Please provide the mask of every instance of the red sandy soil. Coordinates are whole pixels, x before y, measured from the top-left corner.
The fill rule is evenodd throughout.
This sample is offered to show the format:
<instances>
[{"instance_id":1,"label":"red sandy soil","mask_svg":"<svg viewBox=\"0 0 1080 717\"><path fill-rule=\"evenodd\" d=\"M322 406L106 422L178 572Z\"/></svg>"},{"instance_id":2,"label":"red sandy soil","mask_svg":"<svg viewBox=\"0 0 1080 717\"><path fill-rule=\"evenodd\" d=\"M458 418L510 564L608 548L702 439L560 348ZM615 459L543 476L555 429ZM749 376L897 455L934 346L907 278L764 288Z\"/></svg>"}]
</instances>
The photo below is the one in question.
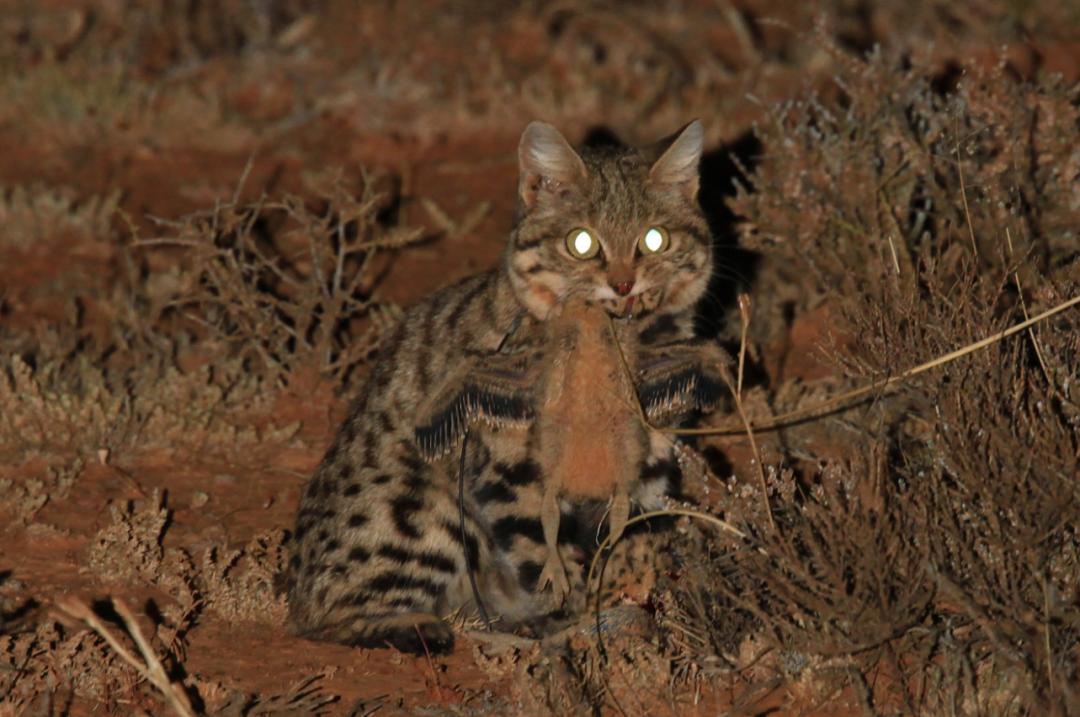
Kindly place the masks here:
<instances>
[{"instance_id":1,"label":"red sandy soil","mask_svg":"<svg viewBox=\"0 0 1080 717\"><path fill-rule=\"evenodd\" d=\"M129 599L137 615L148 599L169 600L155 590L119 591L96 580L85 568L88 540L110 523L109 503L147 500L154 490L166 491L172 519L166 534L166 546L183 547L195 556L213 545L242 547L261 530L291 528L301 485L320 459L344 413L345 402L323 381L280 402L273 419L278 426L302 419L304 448L265 446L226 455L187 455L164 450L111 465L90 460L68 499L51 499L33 521L56 529L32 534L8 530L0 540L0 564L40 597L75 594L89 601L111 594ZM388 696L386 713L427 705L476 700L486 694L505 694L507 684L496 684L476 664L468 641L462 641L453 655L431 661L311 642L291 636L283 626L254 623L231 624L207 615L189 632L184 670L245 693L275 694L306 675L330 671L320 683L326 692L341 696L329 713L342 715L355 703ZM492 211L471 236L404 249L394 258L384 284L386 297L405 306L435 289L496 264L512 220L516 167L516 134L462 138L425 148L388 138L327 135L321 151L347 166L385 167L409 172L412 194L433 199L453 215L486 200ZM132 217L175 217L210 205L208 196L188 197L181 189L194 183L231 193L250 155L168 152L143 161L122 150L100 149L79 166L45 167L23 146L21 154L13 150L0 168L0 183L35 180L78 186L91 195L118 186L125 188L123 207ZM64 312L64 298L34 293L32 287L60 274L77 285L79 273L109 263L111 248L102 248L102 256L38 254L0 269L0 278L13 298L30 288L31 297L9 321L12 328ZM299 190L300 160L266 146L255 153L248 194L271 185L276 191ZM0 469L0 476L18 479L39 474L49 462L44 458ZM720 695L702 701L699 714L713 714ZM731 447L732 457L750 459L751 453L737 441ZM811 347L815 332L808 326L795 339ZM191 507L198 492L211 496L205 506ZM323 161L315 151L302 162L316 167ZM140 231L150 237L153 225L140 219ZM763 708L782 698L763 696ZM807 355L788 346L788 356ZM410 220L422 221L418 206Z\"/></svg>"},{"instance_id":2,"label":"red sandy soil","mask_svg":"<svg viewBox=\"0 0 1080 717\"><path fill-rule=\"evenodd\" d=\"M429 242L397 252L379 289L385 298L405 305L462 277L496 265L512 221L517 168L515 150L522 123L459 128L447 120L440 131L416 137L394 131L367 132L339 113L326 113L274 138L198 148L158 145L121 134L78 146L0 133L0 186L43 184L72 187L83 197L123 190L121 205L145 239L160 231L147 217L177 218L231 196L249 160L252 166L242 194L303 192L302 171L329 167L383 169L403 179L408 224L431 223L414 199L431 198L453 217L461 217L483 200L491 203L490 213L468 236ZM86 571L86 550L92 536L110 523L109 502L146 499L155 490L165 491L172 516L165 543L197 554L210 545L244 546L257 532L291 527L300 486L316 465L343 415L344 403L328 384L316 382L281 400L274 419L278 426L302 419L301 444L259 447L223 455L194 455L166 450L118 458L115 466L90 460L68 499L51 499L33 520L52 529L0 531L0 566L42 600L71 593L92 601L111 593L130 599L137 613L149 598L168 600L152 591L117 592ZM341 697L328 713L345 714L358 701L390 695L382 715L427 705L475 700L486 693L505 694L506 684L495 683L477 666L467 640L451 656L430 661L310 642L291 636L281 625L229 623L205 615L189 633L184 670L247 693L278 694L305 675L329 670L322 689ZM75 290L117 259L117 246L67 247L60 251L30 253L0 260L0 285L11 310L0 318L13 332L65 315L65 298L38 289L56 280ZM767 359L789 376L819 377L823 370L808 358L826 317L804 317ZM266 98L258 87L237 90L232 102L253 112L273 112L273 83ZM1044 52L1048 63L1077 77L1080 58L1075 46L1058 44ZM19 465L0 466L0 477L17 479L39 474L53 457L43 454ZM733 440L729 456L737 474L754 480L746 447ZM683 714L714 714L732 695L711 695ZM760 710L782 715L791 695L762 695ZM757 112L750 103L730 135L746 129ZM772 85L774 98L798 87L794 81ZM197 492L210 496L206 504L193 508ZM844 715L841 698L825 711Z\"/></svg>"}]
</instances>

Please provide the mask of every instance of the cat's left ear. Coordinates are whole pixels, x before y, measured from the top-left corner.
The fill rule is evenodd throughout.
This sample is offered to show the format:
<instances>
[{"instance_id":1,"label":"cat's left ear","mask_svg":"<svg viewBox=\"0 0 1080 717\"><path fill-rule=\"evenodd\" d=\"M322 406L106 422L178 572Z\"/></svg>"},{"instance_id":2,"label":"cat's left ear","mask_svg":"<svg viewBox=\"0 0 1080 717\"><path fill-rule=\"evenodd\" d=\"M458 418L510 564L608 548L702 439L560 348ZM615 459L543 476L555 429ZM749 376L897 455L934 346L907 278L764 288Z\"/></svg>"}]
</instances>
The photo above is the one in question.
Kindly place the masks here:
<instances>
[{"instance_id":1,"label":"cat's left ear","mask_svg":"<svg viewBox=\"0 0 1080 717\"><path fill-rule=\"evenodd\" d=\"M677 186L689 200L695 201L699 190L699 167L704 147L704 132L701 120L694 120L674 135L674 139L665 140L671 144L650 169L650 179L655 183Z\"/></svg>"}]
</instances>

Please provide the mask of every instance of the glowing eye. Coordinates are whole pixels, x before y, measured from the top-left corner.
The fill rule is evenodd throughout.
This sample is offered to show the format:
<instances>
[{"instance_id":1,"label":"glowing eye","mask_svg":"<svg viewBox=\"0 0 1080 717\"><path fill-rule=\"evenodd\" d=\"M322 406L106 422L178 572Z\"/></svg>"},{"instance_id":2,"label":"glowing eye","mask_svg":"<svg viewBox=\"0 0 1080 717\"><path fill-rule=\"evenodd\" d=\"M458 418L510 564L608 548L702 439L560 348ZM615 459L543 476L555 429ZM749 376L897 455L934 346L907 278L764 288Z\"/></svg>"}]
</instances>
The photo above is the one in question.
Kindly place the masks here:
<instances>
[{"instance_id":1,"label":"glowing eye","mask_svg":"<svg viewBox=\"0 0 1080 717\"><path fill-rule=\"evenodd\" d=\"M639 248L642 254L655 254L666 250L671 242L667 231L662 227L652 227L639 239Z\"/></svg>"},{"instance_id":2,"label":"glowing eye","mask_svg":"<svg viewBox=\"0 0 1080 717\"><path fill-rule=\"evenodd\" d=\"M597 255L600 248L599 242L588 230L582 229L574 229L567 235L566 244L568 250L575 258L582 259L588 259Z\"/></svg>"}]
</instances>

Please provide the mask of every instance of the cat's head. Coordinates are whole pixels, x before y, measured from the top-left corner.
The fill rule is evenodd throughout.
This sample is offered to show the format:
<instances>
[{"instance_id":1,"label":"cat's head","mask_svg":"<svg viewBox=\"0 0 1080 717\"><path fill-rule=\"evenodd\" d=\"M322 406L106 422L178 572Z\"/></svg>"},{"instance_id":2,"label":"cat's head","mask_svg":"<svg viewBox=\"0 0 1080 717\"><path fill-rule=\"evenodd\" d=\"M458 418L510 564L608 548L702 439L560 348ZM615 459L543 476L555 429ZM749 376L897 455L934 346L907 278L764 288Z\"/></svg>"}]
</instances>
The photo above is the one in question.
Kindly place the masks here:
<instances>
[{"instance_id":1,"label":"cat's head","mask_svg":"<svg viewBox=\"0 0 1080 717\"><path fill-rule=\"evenodd\" d=\"M706 291L712 269L712 237L697 203L700 163L704 137L701 121L694 121L672 136L646 148L600 148L575 151L555 128L543 122L532 122L522 135L519 147L520 174L517 224L505 259L517 297L537 319L544 320L552 308L573 294L599 303L615 316L636 318L683 312L693 307Z\"/></svg>"}]
</instances>

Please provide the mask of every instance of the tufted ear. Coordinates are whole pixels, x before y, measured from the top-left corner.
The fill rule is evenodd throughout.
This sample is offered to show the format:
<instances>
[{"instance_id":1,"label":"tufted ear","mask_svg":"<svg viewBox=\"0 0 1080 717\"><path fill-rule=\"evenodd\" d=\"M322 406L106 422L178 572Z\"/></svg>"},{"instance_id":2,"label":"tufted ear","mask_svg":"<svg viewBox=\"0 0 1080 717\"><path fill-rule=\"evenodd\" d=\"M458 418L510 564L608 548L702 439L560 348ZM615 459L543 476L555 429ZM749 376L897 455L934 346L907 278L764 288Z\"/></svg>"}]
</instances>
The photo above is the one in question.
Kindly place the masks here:
<instances>
[{"instance_id":1,"label":"tufted ear","mask_svg":"<svg viewBox=\"0 0 1080 717\"><path fill-rule=\"evenodd\" d=\"M650 170L650 179L656 183L677 186L690 201L696 200L699 188L699 166L704 146L704 130L700 120L694 120L670 138L663 141L671 143Z\"/></svg>"},{"instance_id":2,"label":"tufted ear","mask_svg":"<svg viewBox=\"0 0 1080 717\"><path fill-rule=\"evenodd\" d=\"M519 165L519 193L525 207L533 207L536 203L555 200L564 195L569 187L587 178L587 171L581 159L562 135L552 125L534 120L526 128L521 138L518 149Z\"/></svg>"}]
</instances>

